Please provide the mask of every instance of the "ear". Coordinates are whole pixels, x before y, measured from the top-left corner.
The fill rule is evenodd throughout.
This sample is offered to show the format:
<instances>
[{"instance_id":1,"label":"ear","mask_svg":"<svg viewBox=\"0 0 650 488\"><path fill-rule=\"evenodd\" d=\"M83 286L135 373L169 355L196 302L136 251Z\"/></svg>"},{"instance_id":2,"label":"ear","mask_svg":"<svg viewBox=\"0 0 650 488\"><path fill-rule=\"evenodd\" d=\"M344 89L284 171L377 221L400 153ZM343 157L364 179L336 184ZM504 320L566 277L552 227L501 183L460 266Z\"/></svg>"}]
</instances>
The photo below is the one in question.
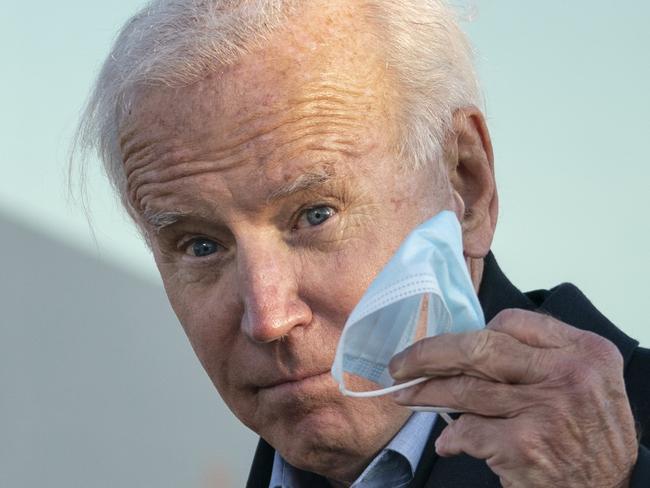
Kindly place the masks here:
<instances>
[{"instance_id":1,"label":"ear","mask_svg":"<svg viewBox=\"0 0 650 488\"><path fill-rule=\"evenodd\" d=\"M446 147L445 155L448 165L449 176L453 189L455 202L460 214L459 219L462 225L464 253L466 257L483 258L489 251L494 234L498 215L498 199L494 174L494 163L492 145L483 114L475 107L466 107L456 111L453 116L452 133Z\"/></svg>"}]
</instances>

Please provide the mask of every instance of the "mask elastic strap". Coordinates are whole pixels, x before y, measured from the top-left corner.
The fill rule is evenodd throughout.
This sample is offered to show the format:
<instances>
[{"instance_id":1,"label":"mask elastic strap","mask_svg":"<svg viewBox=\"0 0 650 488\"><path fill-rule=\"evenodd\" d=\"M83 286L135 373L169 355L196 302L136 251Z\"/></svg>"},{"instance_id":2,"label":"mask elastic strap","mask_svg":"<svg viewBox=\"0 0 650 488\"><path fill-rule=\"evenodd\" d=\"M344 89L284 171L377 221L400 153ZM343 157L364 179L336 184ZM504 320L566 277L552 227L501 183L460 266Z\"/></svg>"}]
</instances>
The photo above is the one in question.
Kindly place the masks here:
<instances>
[{"instance_id":1,"label":"mask elastic strap","mask_svg":"<svg viewBox=\"0 0 650 488\"><path fill-rule=\"evenodd\" d=\"M413 380L377 390L359 392L355 391L347 390L342 381L339 385L340 391L346 396L362 398L377 397L395 392L423 382L429 379L428 377L421 377ZM457 411L443 407L423 406L408 406L406 407L413 411L428 412L436 412L449 424L453 424L453 420L448 414Z\"/></svg>"},{"instance_id":2,"label":"mask elastic strap","mask_svg":"<svg viewBox=\"0 0 650 488\"><path fill-rule=\"evenodd\" d=\"M429 379L428 377L421 377L409 381L381 389L368 391L353 391L346 388L343 381L339 381L339 388L342 394L346 396L361 398L376 397L392 393L423 382Z\"/></svg>"}]
</instances>

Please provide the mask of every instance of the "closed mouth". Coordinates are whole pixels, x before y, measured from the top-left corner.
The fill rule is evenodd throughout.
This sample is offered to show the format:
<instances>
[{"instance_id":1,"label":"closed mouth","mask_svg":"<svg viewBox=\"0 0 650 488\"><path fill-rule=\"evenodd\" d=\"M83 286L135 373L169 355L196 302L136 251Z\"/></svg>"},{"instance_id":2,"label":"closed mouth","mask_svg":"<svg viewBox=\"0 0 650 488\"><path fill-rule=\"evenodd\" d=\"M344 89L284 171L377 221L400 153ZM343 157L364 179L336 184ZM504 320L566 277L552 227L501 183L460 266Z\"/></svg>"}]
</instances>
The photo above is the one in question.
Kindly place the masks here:
<instances>
[{"instance_id":1,"label":"closed mouth","mask_svg":"<svg viewBox=\"0 0 650 488\"><path fill-rule=\"evenodd\" d=\"M302 386L305 386L315 381L321 380L325 376L329 375L329 370L323 371L307 374L297 375L285 378L278 379L263 386L259 387L259 389L287 389L298 388Z\"/></svg>"}]
</instances>

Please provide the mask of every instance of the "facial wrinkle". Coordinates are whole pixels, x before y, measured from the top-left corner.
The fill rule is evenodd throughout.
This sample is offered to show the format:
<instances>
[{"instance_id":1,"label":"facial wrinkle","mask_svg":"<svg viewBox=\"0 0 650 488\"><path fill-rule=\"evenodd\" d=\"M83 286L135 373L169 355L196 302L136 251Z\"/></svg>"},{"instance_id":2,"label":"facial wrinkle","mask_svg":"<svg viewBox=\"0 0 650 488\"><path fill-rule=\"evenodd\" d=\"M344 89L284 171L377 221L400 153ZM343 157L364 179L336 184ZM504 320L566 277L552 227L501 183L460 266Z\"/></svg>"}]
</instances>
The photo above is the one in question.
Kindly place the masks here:
<instances>
[{"instance_id":1,"label":"facial wrinkle","mask_svg":"<svg viewBox=\"0 0 650 488\"><path fill-rule=\"evenodd\" d=\"M148 164L152 159L157 158L156 147L145 140L138 140L130 141L129 138L135 136L136 133L132 131L130 135L123 138L122 141L129 141L127 146L121 143L122 158L125 165L125 173L128 179L130 173Z\"/></svg>"},{"instance_id":2,"label":"facial wrinkle","mask_svg":"<svg viewBox=\"0 0 650 488\"><path fill-rule=\"evenodd\" d=\"M358 158L368 151L368 143L360 137L367 123L363 120L348 107L343 111L324 111L319 107L310 102L311 113L307 113L304 109L300 115L295 115L284 125L277 128L277 132L288 133L275 139L276 144L270 148L263 146L264 153L257 156L261 166L267 166L271 168L289 161L299 159L309 152L330 152L335 157ZM366 110L359 111L367 114Z\"/></svg>"},{"instance_id":3,"label":"facial wrinkle","mask_svg":"<svg viewBox=\"0 0 650 488\"><path fill-rule=\"evenodd\" d=\"M291 133L304 134L303 137L311 135L319 135L318 129L323 131L328 130L333 133L354 130L360 128L361 124L356 123L355 117L346 117L333 113L300 114L290 113L288 116L284 115L280 121L274 123L269 127L255 130L253 134L248 134L240 139L234 149L238 149L244 146L251 147L259 142L260 147L267 147L266 140L273 140L275 144L274 150L280 149L284 145L298 140L302 137L297 137L292 139L288 139L284 136L272 137L279 132L287 132ZM271 154L262 152L256 159L260 161L265 161L271 159ZM326 124L318 119L326 119ZM287 111L285 106L284 113ZM241 128L246 125L240 125Z\"/></svg>"},{"instance_id":4,"label":"facial wrinkle","mask_svg":"<svg viewBox=\"0 0 650 488\"><path fill-rule=\"evenodd\" d=\"M310 159L315 156L306 154L310 152L315 152L330 153L334 158L341 155L350 156L354 157L359 155L358 146L358 137L341 135L340 127L327 129L320 129L313 128L286 141L271 150L260 159L263 166L271 168L289 161L303 159L301 158Z\"/></svg>"},{"instance_id":5,"label":"facial wrinkle","mask_svg":"<svg viewBox=\"0 0 650 488\"><path fill-rule=\"evenodd\" d=\"M197 177L242 166L247 160L243 158L238 159L233 159L224 164L221 160L218 165L213 161L190 161L176 164L161 169L153 168L141 174L140 176L131 178L129 184L131 191L129 191L129 197L136 206L142 204L142 198L146 195L147 191L153 191L158 192L168 187L180 185L189 178Z\"/></svg>"},{"instance_id":6,"label":"facial wrinkle","mask_svg":"<svg viewBox=\"0 0 650 488\"><path fill-rule=\"evenodd\" d=\"M149 178L155 176L155 172L165 171L176 165L183 165L198 160L211 161L220 161L224 169L237 165L241 159L238 155L237 147L209 147L200 151L192 148L200 148L212 139L211 134L201 135L186 141L179 141L172 143L160 141L152 141L148 143L153 149L142 158L145 160L131 159L126 161L125 168L128 183L149 182Z\"/></svg>"},{"instance_id":7,"label":"facial wrinkle","mask_svg":"<svg viewBox=\"0 0 650 488\"><path fill-rule=\"evenodd\" d=\"M170 119L156 119L163 97L151 97L153 111L140 114L160 128L155 141L132 140L133 134L148 132L139 124L128 128L121 139L125 155L125 168L130 197L136 208L156 199L160 192L171 193L176 184L184 184L191 178L221 173L240 167L246 172L261 170L261 176L270 177L282 165L296 169L304 162L327 159L331 161L358 157L368 153L370 144L377 144L360 136L368 127L386 119L388 111L385 80L382 67L373 63L373 67L363 66L363 72L353 70L354 80L344 72L316 71L316 81L300 81L288 79L288 83L274 100L265 95L266 87L259 85L261 95L247 99L245 87L250 85L245 76L230 80L229 84L208 85L199 91L211 99L191 110L181 107L181 113L173 112ZM185 95L180 88L171 95L179 103ZM198 137L190 132L193 127L203 129ZM172 133L173 139L165 135L177 127L182 133ZM199 117L213 121L204 128Z\"/></svg>"},{"instance_id":8,"label":"facial wrinkle","mask_svg":"<svg viewBox=\"0 0 650 488\"><path fill-rule=\"evenodd\" d=\"M301 124L300 128L293 130L298 136L284 141L282 137L275 139L279 141L272 153L286 145L297 142L302 138L322 136L332 136L359 128L355 118L337 113L315 113L317 114L297 116L277 124L248 138L242 138L233 144L212 148L208 151L204 151L212 162L189 161L190 155L194 157L191 149L155 149L160 146L155 142L148 144L144 143L134 144L131 149L132 154L127 154L125 166L128 185L132 189L150 183L164 183L174 178L183 178L212 171L224 171L241 164L248 158L240 153L242 146L252 144L256 139L267 136L278 130L291 131L293 124ZM335 142L349 153L356 140L339 136ZM312 123L304 124L305 121L314 119ZM327 120L326 124L320 121L321 118ZM272 158L271 153L263 159ZM163 143L172 148L173 144ZM189 143L186 147L196 145Z\"/></svg>"},{"instance_id":9,"label":"facial wrinkle","mask_svg":"<svg viewBox=\"0 0 650 488\"><path fill-rule=\"evenodd\" d=\"M288 106L290 113L297 114L296 119L300 118L298 114L307 113L315 113L314 106L324 112L328 110L335 114L338 113L344 116L350 101L354 99L351 95L347 100L341 96L328 95L320 93L314 96L303 96L275 102L270 106L266 106L266 111L258 110L239 122L239 127L246 127L254 123L258 120L286 116Z\"/></svg>"},{"instance_id":10,"label":"facial wrinkle","mask_svg":"<svg viewBox=\"0 0 650 488\"><path fill-rule=\"evenodd\" d=\"M347 105L351 100L372 99L377 99L377 94L374 89L379 92L383 84L383 76L380 69L368 69L364 66L368 72L364 75L358 70L355 71L355 79L336 73L322 73L317 81L310 81L304 84L303 88L298 95L290 100L297 102L302 100L309 101L316 101L323 99L332 102L339 102ZM338 79L327 79L328 77L336 78Z\"/></svg>"},{"instance_id":11,"label":"facial wrinkle","mask_svg":"<svg viewBox=\"0 0 650 488\"><path fill-rule=\"evenodd\" d=\"M246 148L244 154L235 153L235 149L231 149L231 154L225 155L222 150L215 154L210 154L209 161L194 161L174 162L180 159L184 159L191 154L191 150L172 150L162 158L157 156L161 153L152 149L142 162L137 161L133 164L127 164L128 171L127 182L130 189L129 196L136 207L141 205L142 195L156 184L161 185L175 181L179 182L195 176L226 171L233 168L245 165L252 156ZM359 129L361 125L338 119L333 120L325 115L318 114L314 116L305 116L295 121L299 128L294 129L292 123L288 126L279 125L273 129L296 135L287 139L286 134L275 138L277 142L269 152L257 158L260 165L264 165L267 160L276 161L280 163L298 156L307 149L314 151L340 152L348 156L357 156L358 137L347 135L355 129ZM328 120L325 124L317 120L305 125L304 121L321 118ZM251 144L261 135L257 135L255 139L247 142ZM285 157L279 157L278 152L282 152Z\"/></svg>"},{"instance_id":12,"label":"facial wrinkle","mask_svg":"<svg viewBox=\"0 0 650 488\"><path fill-rule=\"evenodd\" d=\"M344 84L329 82L322 82L310 83L287 101L288 106L296 107L297 114L314 115L318 114L335 117L351 121L361 126L367 125L367 117L369 109L380 109L380 98L370 89L378 86L376 80L368 80L367 84L363 82L348 82Z\"/></svg>"},{"instance_id":13,"label":"facial wrinkle","mask_svg":"<svg viewBox=\"0 0 650 488\"><path fill-rule=\"evenodd\" d=\"M313 120L315 124L322 124L324 120L331 119L345 129L363 128L367 123L367 117L369 109L376 109L379 113L381 99L368 89L377 85L376 76L366 76L361 82L357 81L347 80L340 82L329 80L304 83L293 89L288 90L288 97L284 97L271 101L264 101L262 106L248 107L242 109L249 115L238 123L237 135L251 126L266 125L268 120L279 121L262 130L256 130L255 138L266 136L285 125L296 124L302 121ZM332 76L331 73L319 76Z\"/></svg>"},{"instance_id":14,"label":"facial wrinkle","mask_svg":"<svg viewBox=\"0 0 650 488\"><path fill-rule=\"evenodd\" d=\"M172 205L164 205L163 202L168 201L174 202L177 198L177 193L170 189L160 189L156 195L146 194L139 203L139 208L143 220L151 226L157 232L172 224L170 220L172 216L177 220L190 216L197 216L202 213L196 210L192 212L184 211L180 206ZM169 219L163 219L163 217L169 217Z\"/></svg>"}]
</instances>

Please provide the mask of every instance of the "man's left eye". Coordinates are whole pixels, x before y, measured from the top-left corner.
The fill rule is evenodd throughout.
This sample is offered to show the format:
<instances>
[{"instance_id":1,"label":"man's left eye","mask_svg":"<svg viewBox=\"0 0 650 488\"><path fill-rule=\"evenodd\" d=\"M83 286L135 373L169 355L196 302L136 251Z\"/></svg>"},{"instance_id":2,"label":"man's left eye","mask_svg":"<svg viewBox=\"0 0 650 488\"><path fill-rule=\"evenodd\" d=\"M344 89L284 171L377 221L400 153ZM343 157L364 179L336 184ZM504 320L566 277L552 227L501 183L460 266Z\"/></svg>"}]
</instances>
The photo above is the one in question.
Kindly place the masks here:
<instances>
[{"instance_id":1,"label":"man's left eye","mask_svg":"<svg viewBox=\"0 0 650 488\"><path fill-rule=\"evenodd\" d=\"M306 225L311 226L316 226L320 225L331 217L336 213L334 209L330 207L326 206L317 206L305 210L301 215L298 223L298 227L302 227Z\"/></svg>"},{"instance_id":2,"label":"man's left eye","mask_svg":"<svg viewBox=\"0 0 650 488\"><path fill-rule=\"evenodd\" d=\"M219 244L212 240L205 238L197 238L190 242L187 246L185 252L187 254L194 257L205 257L209 255L213 254L223 249Z\"/></svg>"}]
</instances>

